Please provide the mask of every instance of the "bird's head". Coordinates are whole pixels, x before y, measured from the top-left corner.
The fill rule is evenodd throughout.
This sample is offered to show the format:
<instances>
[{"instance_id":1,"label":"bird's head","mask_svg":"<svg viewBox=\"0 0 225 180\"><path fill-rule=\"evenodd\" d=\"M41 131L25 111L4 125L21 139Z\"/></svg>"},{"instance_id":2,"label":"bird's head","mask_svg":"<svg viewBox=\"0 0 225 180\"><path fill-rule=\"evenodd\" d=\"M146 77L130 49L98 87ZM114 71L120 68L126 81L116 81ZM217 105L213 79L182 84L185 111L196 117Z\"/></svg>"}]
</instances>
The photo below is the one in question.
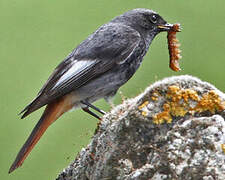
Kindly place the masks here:
<instances>
[{"instance_id":1,"label":"bird's head","mask_svg":"<svg viewBox=\"0 0 225 180\"><path fill-rule=\"evenodd\" d=\"M139 8L140 9L134 9L127 12L115 18L114 21L120 22L129 26L139 31L139 33L149 35L149 34L154 37L156 35L160 32L165 31L170 31L173 25L166 22L160 15L153 11L152 10Z\"/></svg>"}]
</instances>

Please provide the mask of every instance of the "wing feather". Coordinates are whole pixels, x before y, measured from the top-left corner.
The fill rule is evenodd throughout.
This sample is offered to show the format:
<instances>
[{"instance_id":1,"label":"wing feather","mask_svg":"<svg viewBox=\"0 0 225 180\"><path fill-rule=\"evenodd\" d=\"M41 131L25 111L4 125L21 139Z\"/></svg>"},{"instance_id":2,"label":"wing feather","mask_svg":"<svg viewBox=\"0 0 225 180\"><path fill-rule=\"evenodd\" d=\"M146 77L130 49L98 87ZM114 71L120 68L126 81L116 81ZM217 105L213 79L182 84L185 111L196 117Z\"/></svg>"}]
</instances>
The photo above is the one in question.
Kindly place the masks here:
<instances>
[{"instance_id":1,"label":"wing feather","mask_svg":"<svg viewBox=\"0 0 225 180\"><path fill-rule=\"evenodd\" d=\"M27 115L43 106L68 93L79 88L93 79L103 74L107 71L113 68L113 66L123 63L128 59L134 50L138 48L138 46L144 42L140 34L135 30L128 26L120 24L116 26L111 23L102 26L94 33L85 40L58 66L45 84L38 94L38 96L21 112L24 112L22 118L26 117Z\"/></svg>"}]
</instances>

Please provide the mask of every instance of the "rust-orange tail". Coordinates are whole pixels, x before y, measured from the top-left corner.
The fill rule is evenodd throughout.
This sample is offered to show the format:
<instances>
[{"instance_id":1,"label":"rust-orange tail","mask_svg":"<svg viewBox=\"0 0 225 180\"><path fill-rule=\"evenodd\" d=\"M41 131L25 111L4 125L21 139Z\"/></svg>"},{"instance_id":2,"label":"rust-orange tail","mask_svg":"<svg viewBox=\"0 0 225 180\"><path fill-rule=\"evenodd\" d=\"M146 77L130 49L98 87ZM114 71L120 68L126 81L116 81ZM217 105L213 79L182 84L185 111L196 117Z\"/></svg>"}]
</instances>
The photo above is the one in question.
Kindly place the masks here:
<instances>
[{"instance_id":1,"label":"rust-orange tail","mask_svg":"<svg viewBox=\"0 0 225 180\"><path fill-rule=\"evenodd\" d=\"M68 96L64 96L64 97L52 103L48 104L45 110L40 119L33 130L29 137L25 143L22 147L17 156L15 160L11 166L9 170L9 174L10 173L22 165L24 161L36 144L49 126L56 120L65 112L72 108L72 106L69 100Z\"/></svg>"}]
</instances>

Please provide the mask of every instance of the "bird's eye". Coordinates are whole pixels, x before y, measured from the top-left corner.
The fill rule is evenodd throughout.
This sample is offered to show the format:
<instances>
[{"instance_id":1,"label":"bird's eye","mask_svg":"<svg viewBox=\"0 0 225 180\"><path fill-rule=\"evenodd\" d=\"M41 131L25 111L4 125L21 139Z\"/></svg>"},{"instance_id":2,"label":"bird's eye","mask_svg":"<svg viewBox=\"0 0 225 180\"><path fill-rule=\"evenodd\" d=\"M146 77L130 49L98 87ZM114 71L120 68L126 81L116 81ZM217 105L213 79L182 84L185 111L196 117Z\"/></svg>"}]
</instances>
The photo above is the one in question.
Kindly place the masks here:
<instances>
[{"instance_id":1,"label":"bird's eye","mask_svg":"<svg viewBox=\"0 0 225 180\"><path fill-rule=\"evenodd\" d=\"M157 23L157 16L154 14L153 13L150 17L150 21L155 24Z\"/></svg>"}]
</instances>

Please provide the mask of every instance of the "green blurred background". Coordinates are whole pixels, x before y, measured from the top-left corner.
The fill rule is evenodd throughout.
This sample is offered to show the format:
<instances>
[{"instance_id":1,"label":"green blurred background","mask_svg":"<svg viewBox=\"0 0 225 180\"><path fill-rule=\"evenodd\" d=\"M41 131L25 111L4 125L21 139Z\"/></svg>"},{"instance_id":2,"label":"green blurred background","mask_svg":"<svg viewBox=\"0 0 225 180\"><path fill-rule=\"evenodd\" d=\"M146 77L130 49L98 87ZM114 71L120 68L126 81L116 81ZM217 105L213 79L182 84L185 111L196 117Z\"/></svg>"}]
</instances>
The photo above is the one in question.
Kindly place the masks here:
<instances>
[{"instance_id":1,"label":"green blurred background","mask_svg":"<svg viewBox=\"0 0 225 180\"><path fill-rule=\"evenodd\" d=\"M160 34L154 41L142 65L136 74L125 86L120 89L126 97L134 97L155 81L173 75L189 74L211 83L221 90L225 92L224 77L225 61L224 57L225 45L225 0L219 0L128 0L124 1L118 0L109 1L103 0L68 0L64 1L60 0L0 0L0 76L1 80L0 97L0 111L1 115L0 126L0 179L8 180L47 180L54 179L60 171L70 163L81 149L87 145L98 121L79 110L66 114L50 127L22 166L9 176L7 172L16 155L37 122L43 109L36 112L23 120L17 115L35 96L52 71L67 54L91 33L114 17L128 10L140 7L152 9L160 13L170 23L180 22L184 30L177 35L181 43L182 55L181 66L183 70L177 73L168 68L169 61L168 56L166 33ZM107 111L110 107L101 99L96 105ZM115 100L116 105L122 101L119 93Z\"/></svg>"}]
</instances>

